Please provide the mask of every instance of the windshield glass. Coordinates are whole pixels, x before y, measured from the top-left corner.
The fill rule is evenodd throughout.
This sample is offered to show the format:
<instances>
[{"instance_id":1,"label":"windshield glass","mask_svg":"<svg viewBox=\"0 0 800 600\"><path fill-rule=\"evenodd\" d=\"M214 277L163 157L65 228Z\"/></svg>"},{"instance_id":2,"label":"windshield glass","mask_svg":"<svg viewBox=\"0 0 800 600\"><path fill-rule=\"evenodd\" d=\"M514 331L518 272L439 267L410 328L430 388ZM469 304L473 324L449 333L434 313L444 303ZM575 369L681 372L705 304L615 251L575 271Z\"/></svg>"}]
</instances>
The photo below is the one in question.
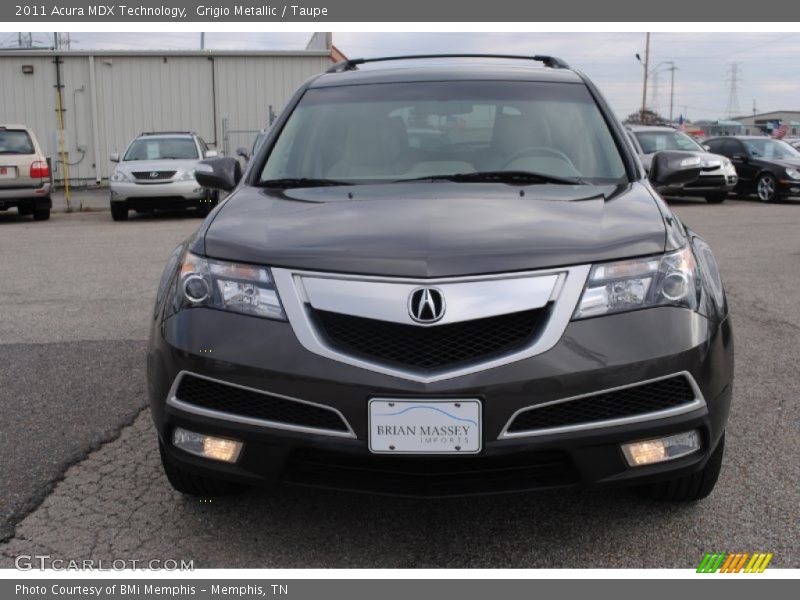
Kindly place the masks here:
<instances>
[{"instance_id":1,"label":"windshield glass","mask_svg":"<svg viewBox=\"0 0 800 600\"><path fill-rule=\"evenodd\" d=\"M800 152L783 141L767 139L747 139L743 141L748 152L753 157L776 158L795 158L800 157Z\"/></svg>"},{"instance_id":2,"label":"windshield glass","mask_svg":"<svg viewBox=\"0 0 800 600\"><path fill-rule=\"evenodd\" d=\"M635 133L644 154L651 154L660 151L668 150L691 151L705 151L702 147L690 137L684 133L679 131L644 131Z\"/></svg>"},{"instance_id":3,"label":"windshield glass","mask_svg":"<svg viewBox=\"0 0 800 600\"><path fill-rule=\"evenodd\" d=\"M261 181L296 179L324 179L362 183L499 171L532 172L552 177L580 179L582 183L619 183L625 176L624 164L607 125L585 85L547 82L456 81L361 85L309 89L288 120L261 171Z\"/></svg>"},{"instance_id":4,"label":"windshield glass","mask_svg":"<svg viewBox=\"0 0 800 600\"><path fill-rule=\"evenodd\" d=\"M123 161L174 159L198 159L199 155L194 140L190 138L166 137L162 138L152 137L136 139L131 145L125 155Z\"/></svg>"},{"instance_id":5,"label":"windshield glass","mask_svg":"<svg viewBox=\"0 0 800 600\"><path fill-rule=\"evenodd\" d=\"M22 130L0 130L0 154L12 154L29 155L35 153L32 141L27 132Z\"/></svg>"}]
</instances>

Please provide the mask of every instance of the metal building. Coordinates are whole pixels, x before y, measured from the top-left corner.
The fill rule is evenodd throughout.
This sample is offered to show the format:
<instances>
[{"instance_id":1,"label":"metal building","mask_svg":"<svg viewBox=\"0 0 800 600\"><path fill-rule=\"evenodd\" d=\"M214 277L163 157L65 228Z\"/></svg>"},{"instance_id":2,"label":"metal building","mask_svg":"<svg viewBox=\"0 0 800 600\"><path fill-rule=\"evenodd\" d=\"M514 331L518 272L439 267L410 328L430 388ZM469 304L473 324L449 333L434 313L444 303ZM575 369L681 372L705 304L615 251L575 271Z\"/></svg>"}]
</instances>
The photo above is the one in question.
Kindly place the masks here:
<instances>
[{"instance_id":1,"label":"metal building","mask_svg":"<svg viewBox=\"0 0 800 600\"><path fill-rule=\"evenodd\" d=\"M95 184L107 179L112 168L108 155L123 151L133 137L144 131L195 131L212 147L233 153L238 146L249 147L256 132L267 126L270 105L278 112L302 81L328 67L331 62L331 48L320 50L286 51L79 51L20 50L0 52L0 123L23 123L33 128L43 148L52 158L56 182L62 180L65 172L62 162L68 163L69 179L74 183ZM61 83L64 153L64 161L60 152L56 86L59 79Z\"/></svg>"}]
</instances>

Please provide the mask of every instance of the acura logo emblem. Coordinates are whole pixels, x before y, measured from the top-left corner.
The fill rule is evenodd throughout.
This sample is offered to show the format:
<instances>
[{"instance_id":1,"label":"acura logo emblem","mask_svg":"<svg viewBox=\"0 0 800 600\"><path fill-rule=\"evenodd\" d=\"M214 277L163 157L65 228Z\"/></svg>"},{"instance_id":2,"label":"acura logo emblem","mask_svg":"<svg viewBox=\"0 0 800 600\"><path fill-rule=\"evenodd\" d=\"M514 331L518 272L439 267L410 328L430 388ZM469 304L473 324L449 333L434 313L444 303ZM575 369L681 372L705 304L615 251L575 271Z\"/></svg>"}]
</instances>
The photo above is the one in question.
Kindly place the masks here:
<instances>
[{"instance_id":1,"label":"acura logo emblem","mask_svg":"<svg viewBox=\"0 0 800 600\"><path fill-rule=\"evenodd\" d=\"M158 178L159 176L159 172L155 171L154 171L150 173L150 177L153 178Z\"/></svg>"},{"instance_id":2,"label":"acura logo emblem","mask_svg":"<svg viewBox=\"0 0 800 600\"><path fill-rule=\"evenodd\" d=\"M408 304L409 314L414 321L421 323L433 323L440 320L444 316L445 310L445 302L443 293L438 288L430 288L424 287L413 290L410 295Z\"/></svg>"}]
</instances>

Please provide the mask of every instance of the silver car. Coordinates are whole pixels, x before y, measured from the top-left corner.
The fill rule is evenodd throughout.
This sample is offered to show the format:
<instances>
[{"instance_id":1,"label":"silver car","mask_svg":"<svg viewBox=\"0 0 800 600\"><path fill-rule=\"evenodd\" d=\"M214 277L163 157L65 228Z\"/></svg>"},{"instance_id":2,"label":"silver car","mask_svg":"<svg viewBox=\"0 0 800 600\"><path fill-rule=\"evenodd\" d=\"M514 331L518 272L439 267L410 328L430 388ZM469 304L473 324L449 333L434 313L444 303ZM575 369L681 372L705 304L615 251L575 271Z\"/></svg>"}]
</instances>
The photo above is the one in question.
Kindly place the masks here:
<instances>
[{"instance_id":1,"label":"silver car","mask_svg":"<svg viewBox=\"0 0 800 600\"><path fill-rule=\"evenodd\" d=\"M737 184L737 172L730 160L723 156L711 153L684 132L665 126L651 126L633 125L628 127L629 137L645 168L649 171L650 164L655 153L666 150L690 152L699 156L702 162L702 170L696 181L678 187L661 190L662 196L691 197L703 197L710 203L722 203Z\"/></svg>"},{"instance_id":2,"label":"silver car","mask_svg":"<svg viewBox=\"0 0 800 600\"><path fill-rule=\"evenodd\" d=\"M118 221L127 219L129 209L144 212L161 209L194 208L204 217L217 202L216 194L200 186L195 179L195 167L199 160L216 156L217 152L209 149L204 141L193 132L155 132L142 134L131 142L122 156L116 153L111 155L111 161L119 163L110 176L110 205L113 220Z\"/></svg>"}]
</instances>

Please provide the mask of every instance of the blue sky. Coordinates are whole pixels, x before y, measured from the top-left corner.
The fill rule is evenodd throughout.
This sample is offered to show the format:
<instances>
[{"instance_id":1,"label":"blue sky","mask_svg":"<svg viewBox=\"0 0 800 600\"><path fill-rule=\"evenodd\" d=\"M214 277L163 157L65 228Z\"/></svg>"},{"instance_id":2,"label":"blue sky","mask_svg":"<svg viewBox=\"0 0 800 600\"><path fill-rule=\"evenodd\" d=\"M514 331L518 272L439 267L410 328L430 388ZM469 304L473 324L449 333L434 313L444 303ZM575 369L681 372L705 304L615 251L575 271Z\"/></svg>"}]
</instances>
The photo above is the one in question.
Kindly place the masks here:
<instances>
[{"instance_id":1,"label":"blue sky","mask_svg":"<svg viewBox=\"0 0 800 600\"><path fill-rule=\"evenodd\" d=\"M740 113L751 113L754 100L759 112L774 110L800 110L800 33L775 32L771 33L655 33L651 35L651 67L668 60L676 65L674 113L697 119L725 117L728 105L730 63L738 62L739 80L737 94ZM641 106L643 68L635 59L635 53L644 54L645 33L334 33L334 43L349 57L442 52L540 53L556 55L585 72L596 82L621 117L635 111ZM77 33L71 33L73 49L182 49L199 47L199 33ZM311 33L206 33L206 47L224 49L299 49L304 47ZM655 79L651 77L650 106L665 114L669 112L669 71L662 64ZM0 34L0 45L16 44L16 34ZM48 34L35 33L34 43L49 44Z\"/></svg>"}]
</instances>

